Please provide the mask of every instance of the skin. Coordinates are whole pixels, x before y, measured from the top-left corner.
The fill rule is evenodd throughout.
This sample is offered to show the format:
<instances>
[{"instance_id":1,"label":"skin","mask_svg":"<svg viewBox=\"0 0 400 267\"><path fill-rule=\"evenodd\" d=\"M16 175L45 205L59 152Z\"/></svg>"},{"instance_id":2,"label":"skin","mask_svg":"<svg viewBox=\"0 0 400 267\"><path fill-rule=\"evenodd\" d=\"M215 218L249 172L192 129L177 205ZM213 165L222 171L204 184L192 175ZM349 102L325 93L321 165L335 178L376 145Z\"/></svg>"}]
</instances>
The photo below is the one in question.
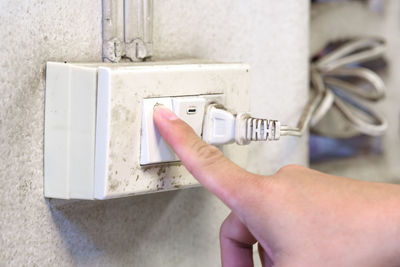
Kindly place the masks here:
<instances>
[{"instance_id":1,"label":"skin","mask_svg":"<svg viewBox=\"0 0 400 267\"><path fill-rule=\"evenodd\" d=\"M176 117L176 115L163 106L156 106L154 112L154 121L161 135L174 150L186 167L199 182L228 206L232 211L221 226L220 239L222 266L237 267L253 266L252 245L258 244L262 266L338 266L345 267L400 266L400 186L362 181L329 175L296 165L285 166L272 176L263 176L250 173L236 165L228 159L216 148L203 142L188 125Z\"/></svg>"}]
</instances>

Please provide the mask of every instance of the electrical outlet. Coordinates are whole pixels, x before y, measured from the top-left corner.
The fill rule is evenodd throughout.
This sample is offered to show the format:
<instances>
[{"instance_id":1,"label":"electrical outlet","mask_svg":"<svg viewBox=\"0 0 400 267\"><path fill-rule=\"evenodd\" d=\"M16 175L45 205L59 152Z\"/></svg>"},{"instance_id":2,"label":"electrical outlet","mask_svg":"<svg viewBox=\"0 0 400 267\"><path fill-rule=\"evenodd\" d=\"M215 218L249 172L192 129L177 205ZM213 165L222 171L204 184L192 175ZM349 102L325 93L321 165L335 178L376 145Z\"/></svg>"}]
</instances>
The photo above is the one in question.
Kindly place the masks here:
<instances>
[{"instance_id":1,"label":"electrical outlet","mask_svg":"<svg viewBox=\"0 0 400 267\"><path fill-rule=\"evenodd\" d=\"M199 136L202 136L202 131L206 105L213 103L219 103L223 104L223 94L216 94L214 95L204 95L181 97L148 98L143 100L142 117L141 151L140 162L142 166L146 165L171 162L179 161L179 159L166 142L163 140L153 122L153 109L156 104L161 104L170 109L181 119L190 125Z\"/></svg>"},{"instance_id":2,"label":"electrical outlet","mask_svg":"<svg viewBox=\"0 0 400 267\"><path fill-rule=\"evenodd\" d=\"M44 192L46 197L66 199L106 199L197 186L198 182L189 173L176 159L175 154L163 161L170 164L146 165L141 157L143 123L151 126L152 115L147 116L146 122L142 121L144 103L155 99L162 100L182 118L194 127L196 132L201 133L201 124L198 120L189 121L203 113L203 103L207 104L207 97L223 97L219 100L229 108L238 112L244 112L249 110L248 92L249 88L249 68L246 64L232 63L216 63L205 61L178 61L176 62L149 62L130 64L90 63L64 63L48 62L46 71L45 116ZM247 158L247 147L229 145L222 148L224 154L239 165L244 166ZM206 97L204 101L199 96ZM155 154L149 152L150 157Z\"/></svg>"}]
</instances>

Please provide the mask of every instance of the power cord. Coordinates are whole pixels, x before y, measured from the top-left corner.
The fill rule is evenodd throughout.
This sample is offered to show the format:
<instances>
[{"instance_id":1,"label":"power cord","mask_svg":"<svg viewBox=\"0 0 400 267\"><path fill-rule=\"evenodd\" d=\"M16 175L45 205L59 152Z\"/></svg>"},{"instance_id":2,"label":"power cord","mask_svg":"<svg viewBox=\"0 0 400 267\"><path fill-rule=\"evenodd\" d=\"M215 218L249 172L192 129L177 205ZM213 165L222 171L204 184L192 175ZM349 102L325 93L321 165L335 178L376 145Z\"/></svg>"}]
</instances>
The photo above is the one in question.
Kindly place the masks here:
<instances>
[{"instance_id":1,"label":"power cord","mask_svg":"<svg viewBox=\"0 0 400 267\"><path fill-rule=\"evenodd\" d=\"M338 110L349 123L360 133L372 136L379 136L384 134L387 128L387 121L382 115L356 101L357 98L367 101L377 101L383 98L385 94L385 85L381 78L373 71L362 66L362 64L381 58L386 48L386 43L383 39L377 38L364 38L353 40L322 56L317 60L311 64L311 80L312 88L315 92L318 104L312 113L312 117L310 121L310 126L313 127L324 117L331 108Z\"/></svg>"},{"instance_id":2,"label":"power cord","mask_svg":"<svg viewBox=\"0 0 400 267\"><path fill-rule=\"evenodd\" d=\"M354 66L366 61L382 56L386 46L383 40L376 38L366 38L352 41L329 53L311 65L311 80L313 96L307 105L296 127L284 126L277 120L254 118L247 113L233 114L220 104L211 104L206 109L203 127L203 138L207 143L215 145L229 144L235 142L240 145L245 145L253 141L279 140L281 136L302 136L309 125L313 126L322 119L329 109L333 107L337 108L352 125L361 133L374 136L383 134L388 126L384 117L348 98L343 98L333 90L339 88L359 97L370 100L378 100L384 96L385 86L380 77L374 72L368 69ZM349 77L363 80L371 86L370 91L366 91L348 81Z\"/></svg>"}]
</instances>

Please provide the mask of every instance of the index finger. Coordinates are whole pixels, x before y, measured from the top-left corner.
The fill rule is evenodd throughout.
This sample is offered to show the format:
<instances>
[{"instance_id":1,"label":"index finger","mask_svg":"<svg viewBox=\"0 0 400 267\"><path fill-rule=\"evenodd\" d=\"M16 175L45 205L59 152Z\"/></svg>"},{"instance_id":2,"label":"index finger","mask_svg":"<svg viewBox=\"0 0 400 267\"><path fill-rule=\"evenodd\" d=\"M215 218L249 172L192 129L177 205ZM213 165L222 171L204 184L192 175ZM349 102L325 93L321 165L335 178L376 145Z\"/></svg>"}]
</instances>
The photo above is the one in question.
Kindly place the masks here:
<instances>
[{"instance_id":1,"label":"index finger","mask_svg":"<svg viewBox=\"0 0 400 267\"><path fill-rule=\"evenodd\" d=\"M201 184L212 192L231 208L235 209L251 200L258 188L259 177L241 168L228 159L215 147L207 144L195 133L191 127L181 120L172 112L168 109L162 106L157 106L154 110L154 121L160 133L164 139L174 150L188 170Z\"/></svg>"}]
</instances>

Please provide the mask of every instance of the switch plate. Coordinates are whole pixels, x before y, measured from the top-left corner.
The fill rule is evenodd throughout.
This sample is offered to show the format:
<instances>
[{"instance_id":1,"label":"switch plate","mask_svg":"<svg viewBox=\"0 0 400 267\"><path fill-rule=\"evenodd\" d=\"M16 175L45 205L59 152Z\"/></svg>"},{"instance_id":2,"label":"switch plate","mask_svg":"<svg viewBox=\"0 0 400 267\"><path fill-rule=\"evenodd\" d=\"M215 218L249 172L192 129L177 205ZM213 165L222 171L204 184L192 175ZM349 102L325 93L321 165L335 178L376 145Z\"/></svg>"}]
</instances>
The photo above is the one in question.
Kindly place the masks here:
<instances>
[{"instance_id":1,"label":"switch plate","mask_svg":"<svg viewBox=\"0 0 400 267\"><path fill-rule=\"evenodd\" d=\"M154 123L153 118L153 109L156 104L161 104L168 108L172 110L172 98L152 98L143 100L142 119L141 149L140 164L143 165L153 164L163 162L172 162L180 160L175 154L172 149L164 140L160 135Z\"/></svg>"},{"instance_id":2,"label":"switch plate","mask_svg":"<svg viewBox=\"0 0 400 267\"><path fill-rule=\"evenodd\" d=\"M179 162L167 165L147 166L140 166L142 115L143 99L152 98L223 94L225 106L239 112L249 111L248 91L249 87L249 68L246 64L234 63L220 63L198 60L191 61L159 62L149 62L129 64L93 63L64 63L48 62L46 70L45 116L44 192L46 197L66 199L106 199L198 186L198 183ZM247 158L247 148L242 146L229 145L222 148L224 154L239 165L245 166ZM185 102L173 101L170 105L183 105ZM182 115L184 108L176 108Z\"/></svg>"},{"instance_id":3,"label":"switch plate","mask_svg":"<svg viewBox=\"0 0 400 267\"><path fill-rule=\"evenodd\" d=\"M152 98L143 99L142 118L141 150L140 163L142 166L146 165L164 163L180 161L171 148L160 135L153 121L153 109L156 104L161 104L170 109L180 118L190 125L200 137L202 133L203 122L206 105L212 103L219 103L223 104L223 94L215 94L213 95L204 95L180 97L174 97Z\"/></svg>"}]
</instances>

